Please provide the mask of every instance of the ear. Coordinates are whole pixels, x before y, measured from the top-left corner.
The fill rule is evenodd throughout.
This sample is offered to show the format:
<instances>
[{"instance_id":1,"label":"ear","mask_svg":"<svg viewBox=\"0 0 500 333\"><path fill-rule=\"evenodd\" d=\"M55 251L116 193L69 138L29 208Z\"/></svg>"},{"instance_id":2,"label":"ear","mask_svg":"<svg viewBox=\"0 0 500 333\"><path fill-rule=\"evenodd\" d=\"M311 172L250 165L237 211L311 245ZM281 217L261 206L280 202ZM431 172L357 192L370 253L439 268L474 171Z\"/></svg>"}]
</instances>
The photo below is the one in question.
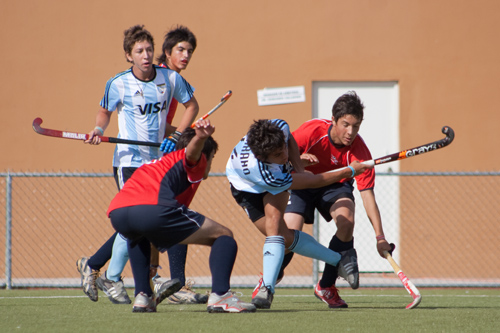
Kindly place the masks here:
<instances>
[{"instance_id":1,"label":"ear","mask_svg":"<svg viewBox=\"0 0 500 333\"><path fill-rule=\"evenodd\" d=\"M125 55L128 61L132 63L133 63L133 59L130 53L125 53Z\"/></svg>"}]
</instances>

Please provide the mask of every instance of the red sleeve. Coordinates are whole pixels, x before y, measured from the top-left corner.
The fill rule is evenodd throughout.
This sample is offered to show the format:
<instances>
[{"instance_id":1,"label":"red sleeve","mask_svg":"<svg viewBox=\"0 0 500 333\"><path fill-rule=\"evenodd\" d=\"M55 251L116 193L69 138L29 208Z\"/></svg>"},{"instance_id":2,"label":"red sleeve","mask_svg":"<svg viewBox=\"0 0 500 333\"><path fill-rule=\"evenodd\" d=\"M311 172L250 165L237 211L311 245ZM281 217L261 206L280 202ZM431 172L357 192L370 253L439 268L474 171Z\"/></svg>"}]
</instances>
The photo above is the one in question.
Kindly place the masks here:
<instances>
[{"instance_id":1,"label":"red sleeve","mask_svg":"<svg viewBox=\"0 0 500 333\"><path fill-rule=\"evenodd\" d=\"M350 151L349 163L355 160L362 161L372 160L371 154L363 139L358 135L355 140ZM374 188L375 182L375 172L374 168L367 170L362 174L355 177L358 189L360 191Z\"/></svg>"},{"instance_id":2,"label":"red sleeve","mask_svg":"<svg viewBox=\"0 0 500 333\"><path fill-rule=\"evenodd\" d=\"M292 134L298 145L300 154L306 153L314 143L314 141L318 140L321 136L325 134L325 127L327 130L330 124L328 121L320 119L313 119L302 124L299 128L295 130Z\"/></svg>"},{"instance_id":3,"label":"red sleeve","mask_svg":"<svg viewBox=\"0 0 500 333\"><path fill-rule=\"evenodd\" d=\"M206 158L204 154L201 154L201 158L200 159L197 163L196 165L191 166L187 164L186 158L183 159L184 170L185 169L187 173L188 179L191 183L197 183L202 181L204 176L207 164L207 162Z\"/></svg>"},{"instance_id":4,"label":"red sleeve","mask_svg":"<svg viewBox=\"0 0 500 333\"><path fill-rule=\"evenodd\" d=\"M175 115L178 104L178 101L174 98L173 97L168 111L168 112L166 120L168 124L172 124L173 119Z\"/></svg>"}]
</instances>

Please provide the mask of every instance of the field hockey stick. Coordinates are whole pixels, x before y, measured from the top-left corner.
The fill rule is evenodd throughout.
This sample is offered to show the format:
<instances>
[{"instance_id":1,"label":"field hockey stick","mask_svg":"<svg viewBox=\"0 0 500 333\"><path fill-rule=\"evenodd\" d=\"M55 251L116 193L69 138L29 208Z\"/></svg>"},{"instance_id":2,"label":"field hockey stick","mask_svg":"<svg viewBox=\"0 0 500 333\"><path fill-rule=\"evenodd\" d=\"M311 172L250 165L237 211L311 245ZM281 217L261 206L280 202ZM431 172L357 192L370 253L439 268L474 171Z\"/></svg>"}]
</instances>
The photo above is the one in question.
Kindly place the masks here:
<instances>
[{"instance_id":1,"label":"field hockey stick","mask_svg":"<svg viewBox=\"0 0 500 333\"><path fill-rule=\"evenodd\" d=\"M40 126L43 121L41 118L35 118L32 125L35 132L42 135L60 138L72 139L85 141L89 139L89 135L81 133L64 131L43 128ZM140 145L145 146L160 147L161 143L154 142L140 141L130 140L112 137L100 136L102 142L116 143L127 144Z\"/></svg>"},{"instance_id":2,"label":"field hockey stick","mask_svg":"<svg viewBox=\"0 0 500 333\"><path fill-rule=\"evenodd\" d=\"M413 299L411 303L406 306L406 309L412 309L416 307L420 304L422 297L419 291L416 287L407 277L402 271L398 264L397 264L388 251L383 251L384 256L388 260L392 267L394 271L401 281L403 285ZM391 243L392 250L394 251L395 245Z\"/></svg>"},{"instance_id":3,"label":"field hockey stick","mask_svg":"<svg viewBox=\"0 0 500 333\"><path fill-rule=\"evenodd\" d=\"M202 117L197 120L197 121L205 119L213 113L219 108L231 97L232 93L232 92L230 89L221 99L221 101L211 110ZM196 121L191 125L191 128L194 128Z\"/></svg>"},{"instance_id":4,"label":"field hockey stick","mask_svg":"<svg viewBox=\"0 0 500 333\"><path fill-rule=\"evenodd\" d=\"M391 162L404 159L415 156L446 147L453 141L455 136L454 132L452 128L448 126L444 126L442 129L442 133L446 135L446 137L442 139L423 145L391 154L378 158L374 160L365 161L362 163L372 166Z\"/></svg>"},{"instance_id":5,"label":"field hockey stick","mask_svg":"<svg viewBox=\"0 0 500 333\"><path fill-rule=\"evenodd\" d=\"M432 151L443 148L449 145L454 139L455 134L452 128L445 125L442 129L442 133L446 135L446 137L442 139L423 145L391 154L372 160L363 161L362 163L366 165L371 166L383 164L395 161L400 160L419 155ZM334 172L348 168L349 167L344 167L342 168L336 169L326 172Z\"/></svg>"},{"instance_id":6,"label":"field hockey stick","mask_svg":"<svg viewBox=\"0 0 500 333\"><path fill-rule=\"evenodd\" d=\"M60 138L72 139L85 141L89 139L89 135L81 133L64 131L43 128L39 125L41 125L43 121L40 117L35 118L32 125L35 132L42 135L55 137ZM138 145L156 147L160 147L161 143L156 142L140 141L117 138L113 137L99 136L103 142ZM218 105L201 118L199 119L204 119L206 118L226 102L233 93L229 90L223 97ZM196 122L194 122L190 127L194 127Z\"/></svg>"}]
</instances>

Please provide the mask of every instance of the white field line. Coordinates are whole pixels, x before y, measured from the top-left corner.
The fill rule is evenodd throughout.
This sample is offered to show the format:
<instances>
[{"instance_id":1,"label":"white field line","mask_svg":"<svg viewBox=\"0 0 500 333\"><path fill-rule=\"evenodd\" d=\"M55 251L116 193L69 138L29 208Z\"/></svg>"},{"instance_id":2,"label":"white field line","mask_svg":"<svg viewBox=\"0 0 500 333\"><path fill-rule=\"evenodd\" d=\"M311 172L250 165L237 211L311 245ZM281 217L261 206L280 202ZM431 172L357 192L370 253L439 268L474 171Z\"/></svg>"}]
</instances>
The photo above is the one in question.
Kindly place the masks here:
<instances>
[{"instance_id":1,"label":"white field line","mask_svg":"<svg viewBox=\"0 0 500 333\"><path fill-rule=\"evenodd\" d=\"M0 297L0 301L2 299L61 299L70 298L68 299L75 298L87 298L87 296L83 295L81 296L8 296ZM500 295L422 295L426 298L433 297L455 297L478 298L500 298ZM380 297L405 297L408 295L387 295L359 294L353 295L343 294L342 297L371 297L375 296ZM275 297L281 298L288 297L314 297L314 295L275 295Z\"/></svg>"}]
</instances>

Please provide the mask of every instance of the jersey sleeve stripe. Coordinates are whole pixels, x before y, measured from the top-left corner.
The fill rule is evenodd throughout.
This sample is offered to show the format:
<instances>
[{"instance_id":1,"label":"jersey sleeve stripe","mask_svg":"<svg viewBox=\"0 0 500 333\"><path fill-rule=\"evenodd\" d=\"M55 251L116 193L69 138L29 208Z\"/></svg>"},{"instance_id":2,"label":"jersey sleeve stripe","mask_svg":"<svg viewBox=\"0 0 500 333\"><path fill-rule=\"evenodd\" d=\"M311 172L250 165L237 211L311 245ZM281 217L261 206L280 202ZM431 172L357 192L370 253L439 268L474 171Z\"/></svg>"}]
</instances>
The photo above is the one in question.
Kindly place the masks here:
<instances>
[{"instance_id":1,"label":"jersey sleeve stripe","mask_svg":"<svg viewBox=\"0 0 500 333\"><path fill-rule=\"evenodd\" d=\"M267 165L259 161L259 170L262 177L262 178L267 185L271 187L282 187L287 185L291 183L292 182L292 178L290 174L289 173L283 174L286 176L282 179L278 179L274 177L272 173L269 169Z\"/></svg>"}]
</instances>

